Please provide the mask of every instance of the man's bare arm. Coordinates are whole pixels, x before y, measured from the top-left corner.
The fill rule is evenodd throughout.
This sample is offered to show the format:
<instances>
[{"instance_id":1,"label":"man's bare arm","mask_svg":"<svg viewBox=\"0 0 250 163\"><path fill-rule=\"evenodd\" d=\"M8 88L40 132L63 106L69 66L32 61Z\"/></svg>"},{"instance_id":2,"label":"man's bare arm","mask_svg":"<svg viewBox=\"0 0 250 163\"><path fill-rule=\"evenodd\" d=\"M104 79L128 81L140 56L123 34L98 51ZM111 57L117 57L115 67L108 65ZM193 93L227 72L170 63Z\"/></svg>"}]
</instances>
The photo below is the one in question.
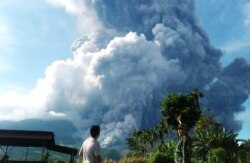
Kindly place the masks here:
<instances>
[{"instance_id":1,"label":"man's bare arm","mask_svg":"<svg viewBox=\"0 0 250 163\"><path fill-rule=\"evenodd\" d=\"M96 161L96 163L101 163L102 162L101 157L100 155L99 155L95 157Z\"/></svg>"},{"instance_id":2,"label":"man's bare arm","mask_svg":"<svg viewBox=\"0 0 250 163\"><path fill-rule=\"evenodd\" d=\"M82 147L79 152L79 156L83 157L83 152Z\"/></svg>"}]
</instances>

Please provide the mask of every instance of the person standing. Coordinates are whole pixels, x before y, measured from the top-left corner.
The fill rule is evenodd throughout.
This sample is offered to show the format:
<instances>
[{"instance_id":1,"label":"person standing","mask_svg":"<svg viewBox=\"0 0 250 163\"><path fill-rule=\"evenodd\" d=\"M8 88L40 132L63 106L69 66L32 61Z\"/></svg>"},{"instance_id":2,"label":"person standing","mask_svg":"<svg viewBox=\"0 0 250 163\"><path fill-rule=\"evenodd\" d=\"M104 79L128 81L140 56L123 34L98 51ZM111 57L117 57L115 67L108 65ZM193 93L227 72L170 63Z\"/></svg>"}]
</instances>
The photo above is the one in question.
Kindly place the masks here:
<instances>
[{"instance_id":1,"label":"person standing","mask_svg":"<svg viewBox=\"0 0 250 163\"><path fill-rule=\"evenodd\" d=\"M79 151L79 154L82 158L83 156L83 163L100 163L102 162L101 157L100 144L97 140L100 134L100 126L96 125L94 125L90 127L90 137L85 140L82 145Z\"/></svg>"},{"instance_id":2,"label":"person standing","mask_svg":"<svg viewBox=\"0 0 250 163\"><path fill-rule=\"evenodd\" d=\"M191 140L188 134L188 129L186 125L182 123L181 125L180 123L177 129L178 129L179 140L178 140L175 152L175 163L191 163Z\"/></svg>"}]
</instances>

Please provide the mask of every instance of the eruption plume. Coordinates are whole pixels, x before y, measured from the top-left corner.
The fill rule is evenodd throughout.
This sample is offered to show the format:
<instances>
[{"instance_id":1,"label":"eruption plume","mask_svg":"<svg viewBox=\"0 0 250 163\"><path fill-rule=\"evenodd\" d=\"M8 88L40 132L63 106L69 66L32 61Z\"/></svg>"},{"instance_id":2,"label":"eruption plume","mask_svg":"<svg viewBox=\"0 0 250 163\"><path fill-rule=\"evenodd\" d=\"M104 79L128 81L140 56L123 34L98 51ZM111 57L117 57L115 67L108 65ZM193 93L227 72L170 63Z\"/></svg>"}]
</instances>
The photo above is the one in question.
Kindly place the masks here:
<instances>
[{"instance_id":1,"label":"eruption plume","mask_svg":"<svg viewBox=\"0 0 250 163\"><path fill-rule=\"evenodd\" d=\"M195 7L194 0L125 0L121 1L115 0L88 0L80 5L86 10L82 13L87 13L87 9L94 13L94 21L88 20L92 26L87 27L93 30L86 35L75 41L72 47L73 57L64 61L56 61L47 68L43 79L39 79L36 87L17 104L24 113L20 119L30 116L38 118L42 116L65 119L73 122L82 134L87 135L89 126L94 123L101 125L101 141L103 146L111 146L123 142L135 128L145 128L154 126L159 121L160 103L163 97L169 93L179 91L187 93L197 87L206 96L202 106L211 108L216 114L218 120L223 123L226 127L237 130L241 129L241 124L234 119L234 114L244 110L242 104L248 99L250 88L250 63L243 58L237 59L227 67L222 67L220 61L222 54L220 50L211 46L208 36L201 26L194 13ZM8 115L17 114L11 105L0 105L11 110ZM31 96L35 100L34 104L26 105L25 101L29 101ZM97 22L98 27L93 27L96 20ZM31 112L30 108L36 111ZM82 12L73 12L79 14Z\"/></svg>"}]
</instances>

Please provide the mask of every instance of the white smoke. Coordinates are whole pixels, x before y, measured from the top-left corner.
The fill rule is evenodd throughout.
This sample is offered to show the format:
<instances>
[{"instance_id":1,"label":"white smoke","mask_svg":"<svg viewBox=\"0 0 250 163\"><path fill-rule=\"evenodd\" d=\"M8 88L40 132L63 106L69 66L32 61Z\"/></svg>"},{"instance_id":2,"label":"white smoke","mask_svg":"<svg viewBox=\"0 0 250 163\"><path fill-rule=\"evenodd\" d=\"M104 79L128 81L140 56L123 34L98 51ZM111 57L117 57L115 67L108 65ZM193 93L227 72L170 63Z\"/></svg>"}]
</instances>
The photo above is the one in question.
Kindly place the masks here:
<instances>
[{"instance_id":1,"label":"white smoke","mask_svg":"<svg viewBox=\"0 0 250 163\"><path fill-rule=\"evenodd\" d=\"M1 111L6 110L3 114L2 120L11 119L16 116L16 120L26 119L30 117L35 118L63 118L74 122L79 128L84 129L88 128L90 124L95 123L102 124L106 139L103 141L107 144L111 140L115 142L121 135L126 136L131 130L122 131L122 129L129 128L140 128L144 110L151 109L148 104L152 103L154 88L163 83L172 83L177 80L181 81L186 77L179 69L178 60L165 60L161 54L157 45L153 42L147 41L143 35L139 36L134 33L129 33L123 37L117 37L110 41L106 48L95 52L86 52L85 48L89 49L88 41L81 45L84 47L79 47L80 51L75 54L73 59L69 59L65 61L57 61L48 67L45 73L45 78L39 80L36 86L28 95L8 94L4 94L0 97L1 101L5 101L1 103ZM117 129L108 127L116 125ZM121 130L119 126L124 126ZM12 101L7 100L11 97ZM86 124L81 122L87 121Z\"/></svg>"}]
</instances>

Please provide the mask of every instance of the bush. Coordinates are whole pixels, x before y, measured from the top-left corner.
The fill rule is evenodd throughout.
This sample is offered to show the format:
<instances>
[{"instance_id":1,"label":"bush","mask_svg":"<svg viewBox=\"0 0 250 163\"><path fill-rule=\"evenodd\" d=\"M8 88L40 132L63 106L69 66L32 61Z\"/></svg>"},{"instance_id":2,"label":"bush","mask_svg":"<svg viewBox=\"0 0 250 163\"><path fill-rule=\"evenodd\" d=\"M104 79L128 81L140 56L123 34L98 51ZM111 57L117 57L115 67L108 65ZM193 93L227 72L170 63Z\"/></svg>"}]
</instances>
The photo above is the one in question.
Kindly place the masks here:
<instances>
[{"instance_id":1,"label":"bush","mask_svg":"<svg viewBox=\"0 0 250 163\"><path fill-rule=\"evenodd\" d=\"M169 157L166 153L158 152L156 153L149 158L147 163L174 163L174 161L171 157L170 159Z\"/></svg>"},{"instance_id":2,"label":"bush","mask_svg":"<svg viewBox=\"0 0 250 163\"><path fill-rule=\"evenodd\" d=\"M209 163L220 163L225 162L226 154L225 150L223 148L219 147L220 148L212 149L210 154L208 160Z\"/></svg>"},{"instance_id":3,"label":"bush","mask_svg":"<svg viewBox=\"0 0 250 163\"><path fill-rule=\"evenodd\" d=\"M170 140L168 141L159 143L157 148L157 152L163 153L167 155L169 157L167 158L171 158L174 159L176 144L177 144L176 141Z\"/></svg>"},{"instance_id":4,"label":"bush","mask_svg":"<svg viewBox=\"0 0 250 163\"><path fill-rule=\"evenodd\" d=\"M237 154L238 158L238 163L246 163L247 161L247 151L245 150L239 150Z\"/></svg>"},{"instance_id":5,"label":"bush","mask_svg":"<svg viewBox=\"0 0 250 163\"><path fill-rule=\"evenodd\" d=\"M120 159L120 163L146 163L147 161L147 157L126 157L121 160Z\"/></svg>"}]
</instances>

